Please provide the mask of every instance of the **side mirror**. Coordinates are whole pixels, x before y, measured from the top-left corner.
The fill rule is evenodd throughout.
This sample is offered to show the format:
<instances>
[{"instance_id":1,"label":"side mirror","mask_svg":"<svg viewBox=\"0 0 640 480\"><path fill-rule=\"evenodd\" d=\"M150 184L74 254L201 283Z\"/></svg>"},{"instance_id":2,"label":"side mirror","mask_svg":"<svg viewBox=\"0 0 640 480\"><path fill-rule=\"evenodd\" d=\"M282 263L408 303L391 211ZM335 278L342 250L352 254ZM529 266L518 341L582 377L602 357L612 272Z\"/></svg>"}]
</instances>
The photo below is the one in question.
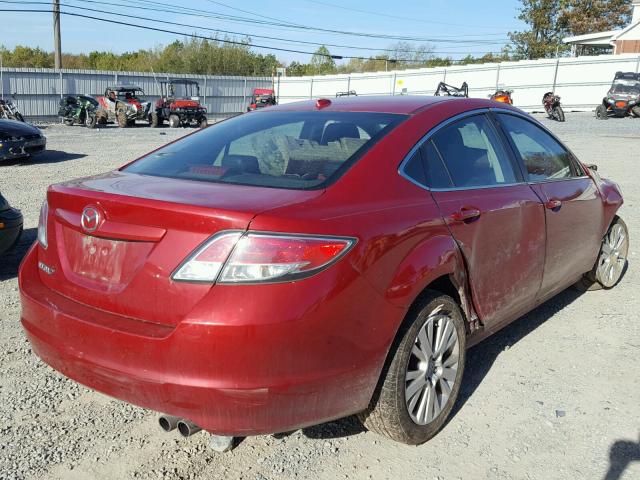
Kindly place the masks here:
<instances>
[{"instance_id":1,"label":"side mirror","mask_svg":"<svg viewBox=\"0 0 640 480\"><path fill-rule=\"evenodd\" d=\"M588 164L587 167L588 168L593 171L598 171L598 166L595 164Z\"/></svg>"}]
</instances>

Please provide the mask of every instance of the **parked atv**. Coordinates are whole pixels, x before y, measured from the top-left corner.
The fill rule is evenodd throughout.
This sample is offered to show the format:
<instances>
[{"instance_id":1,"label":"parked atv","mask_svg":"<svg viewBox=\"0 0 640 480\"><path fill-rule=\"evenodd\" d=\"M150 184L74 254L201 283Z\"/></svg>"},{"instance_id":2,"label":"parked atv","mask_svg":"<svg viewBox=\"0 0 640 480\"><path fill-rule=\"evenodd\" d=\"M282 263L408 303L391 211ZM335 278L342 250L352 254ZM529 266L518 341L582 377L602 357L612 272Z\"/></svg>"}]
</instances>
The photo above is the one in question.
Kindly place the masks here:
<instances>
[{"instance_id":1,"label":"parked atv","mask_svg":"<svg viewBox=\"0 0 640 480\"><path fill-rule=\"evenodd\" d=\"M169 120L169 127L176 128L181 126L192 125L203 128L207 127L206 109L200 104L199 99L200 94L198 81L183 79L172 79L167 81L160 81L161 93L162 97L156 101L155 109L151 114L151 118L150 123L152 127L158 127L162 125L165 120Z\"/></svg>"},{"instance_id":2,"label":"parked atv","mask_svg":"<svg viewBox=\"0 0 640 480\"><path fill-rule=\"evenodd\" d=\"M494 94L489 96L490 100L502 103L513 105L513 101L512 96L513 90L498 89Z\"/></svg>"},{"instance_id":3,"label":"parked atv","mask_svg":"<svg viewBox=\"0 0 640 480\"><path fill-rule=\"evenodd\" d=\"M25 122L25 120L15 104L11 99L6 99L2 98L0 101L0 119L15 120L22 122ZM15 96L11 96L15 99Z\"/></svg>"},{"instance_id":4,"label":"parked atv","mask_svg":"<svg viewBox=\"0 0 640 480\"><path fill-rule=\"evenodd\" d=\"M78 95L76 96L68 96L60 100L59 107L58 116L62 117L63 124L70 126L76 124L83 125L89 128L95 128L97 124L97 118L96 113L99 107L99 102L92 97L85 95Z\"/></svg>"},{"instance_id":5,"label":"parked atv","mask_svg":"<svg viewBox=\"0 0 640 480\"><path fill-rule=\"evenodd\" d=\"M270 89L261 89L257 88L253 90L253 94L250 105L247 107L247 111L251 111L263 108L277 104L274 90Z\"/></svg>"},{"instance_id":6,"label":"parked atv","mask_svg":"<svg viewBox=\"0 0 640 480\"><path fill-rule=\"evenodd\" d=\"M563 110L560 104L560 98L562 97L556 95L552 92L546 92L543 97L542 102L546 112L550 119L556 120L560 122L565 122L565 115Z\"/></svg>"},{"instance_id":7,"label":"parked atv","mask_svg":"<svg viewBox=\"0 0 640 480\"><path fill-rule=\"evenodd\" d=\"M150 114L151 102L146 102L140 99L138 95L144 95L144 91L139 87L131 85L121 85L107 88L103 97L98 99L100 107L96 113L97 118L99 123L103 124L112 121L117 123L119 127L123 128L134 125L136 120L144 120L151 123L151 118Z\"/></svg>"},{"instance_id":8,"label":"parked atv","mask_svg":"<svg viewBox=\"0 0 640 480\"><path fill-rule=\"evenodd\" d=\"M445 82L440 82L433 96L448 96L461 97L468 98L468 84L465 82L463 82L460 88L444 83Z\"/></svg>"},{"instance_id":9,"label":"parked atv","mask_svg":"<svg viewBox=\"0 0 640 480\"><path fill-rule=\"evenodd\" d=\"M632 114L636 117L640 117L640 73L626 72L616 72L612 85L607 95L603 100L601 104L596 107L595 114L598 119L605 120L612 116L620 118Z\"/></svg>"}]
</instances>

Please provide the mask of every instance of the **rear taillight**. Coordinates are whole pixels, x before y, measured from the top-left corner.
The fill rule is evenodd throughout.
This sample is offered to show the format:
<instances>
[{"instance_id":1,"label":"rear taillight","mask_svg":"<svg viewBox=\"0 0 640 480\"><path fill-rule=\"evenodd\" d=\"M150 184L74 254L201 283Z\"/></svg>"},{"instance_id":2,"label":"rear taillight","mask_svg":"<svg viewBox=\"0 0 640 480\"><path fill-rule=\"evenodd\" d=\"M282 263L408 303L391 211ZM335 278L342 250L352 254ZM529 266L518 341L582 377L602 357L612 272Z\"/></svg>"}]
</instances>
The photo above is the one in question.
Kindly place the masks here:
<instances>
[{"instance_id":1,"label":"rear taillight","mask_svg":"<svg viewBox=\"0 0 640 480\"><path fill-rule=\"evenodd\" d=\"M173 275L173 280L211 283L216 280L228 257L234 247L242 235L242 232L226 232L213 237L195 251L178 269Z\"/></svg>"},{"instance_id":2,"label":"rear taillight","mask_svg":"<svg viewBox=\"0 0 640 480\"><path fill-rule=\"evenodd\" d=\"M242 234L234 232L216 236L193 254L178 270L173 276L174 280L224 283L239 283L279 282L292 281L308 277L323 270L341 258L354 245L355 240L351 238L257 233Z\"/></svg>"},{"instance_id":3,"label":"rear taillight","mask_svg":"<svg viewBox=\"0 0 640 480\"><path fill-rule=\"evenodd\" d=\"M38 232L37 238L40 245L45 249L48 247L47 229L48 217L48 204L46 199L41 207L39 219Z\"/></svg>"}]
</instances>

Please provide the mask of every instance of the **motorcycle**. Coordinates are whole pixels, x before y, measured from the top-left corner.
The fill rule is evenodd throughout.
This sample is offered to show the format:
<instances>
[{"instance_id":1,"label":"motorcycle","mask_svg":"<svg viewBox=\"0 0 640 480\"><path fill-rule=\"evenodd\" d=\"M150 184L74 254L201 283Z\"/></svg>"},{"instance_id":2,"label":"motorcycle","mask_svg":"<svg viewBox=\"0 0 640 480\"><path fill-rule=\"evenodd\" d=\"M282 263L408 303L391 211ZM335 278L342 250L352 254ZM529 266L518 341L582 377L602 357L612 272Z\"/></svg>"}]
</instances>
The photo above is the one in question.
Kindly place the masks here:
<instances>
[{"instance_id":1,"label":"motorcycle","mask_svg":"<svg viewBox=\"0 0 640 480\"><path fill-rule=\"evenodd\" d=\"M504 90L498 89L494 94L489 96L490 100L496 101L501 103L505 103L513 106L513 101L512 96L513 90Z\"/></svg>"},{"instance_id":2,"label":"motorcycle","mask_svg":"<svg viewBox=\"0 0 640 480\"><path fill-rule=\"evenodd\" d=\"M76 96L68 96L60 100L59 106L58 116L62 117L64 124L70 126L76 124L83 125L89 128L95 128L97 124L97 118L96 111L99 106L98 101L91 97L86 95L78 95Z\"/></svg>"},{"instance_id":3,"label":"motorcycle","mask_svg":"<svg viewBox=\"0 0 640 480\"><path fill-rule=\"evenodd\" d=\"M13 101L10 99L0 99L0 119L16 120L21 122L25 122L24 118Z\"/></svg>"},{"instance_id":4,"label":"motorcycle","mask_svg":"<svg viewBox=\"0 0 640 480\"><path fill-rule=\"evenodd\" d=\"M565 115L563 110L560 104L560 96L555 95L554 92L546 92L543 97L542 102L546 112L550 119L556 120L560 122L565 122Z\"/></svg>"},{"instance_id":5,"label":"motorcycle","mask_svg":"<svg viewBox=\"0 0 640 480\"><path fill-rule=\"evenodd\" d=\"M443 82L440 82L433 96L448 96L461 97L468 98L468 84L465 82L462 83L461 87L457 87L447 84Z\"/></svg>"}]
</instances>

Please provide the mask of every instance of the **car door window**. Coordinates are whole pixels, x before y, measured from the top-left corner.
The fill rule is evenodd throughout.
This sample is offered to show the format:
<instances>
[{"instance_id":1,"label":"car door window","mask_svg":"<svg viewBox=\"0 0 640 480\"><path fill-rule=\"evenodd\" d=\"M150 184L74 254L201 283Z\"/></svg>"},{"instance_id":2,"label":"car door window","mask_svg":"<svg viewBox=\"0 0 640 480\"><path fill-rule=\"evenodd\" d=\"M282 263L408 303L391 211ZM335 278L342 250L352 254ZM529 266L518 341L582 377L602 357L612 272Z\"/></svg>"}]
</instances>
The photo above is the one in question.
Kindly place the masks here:
<instances>
[{"instance_id":1,"label":"car door window","mask_svg":"<svg viewBox=\"0 0 640 480\"><path fill-rule=\"evenodd\" d=\"M458 121L439 130L432 138L435 148L443 160L454 187L467 188L517 183L514 169L508 156L492 125L485 115L478 115Z\"/></svg>"},{"instance_id":2,"label":"car door window","mask_svg":"<svg viewBox=\"0 0 640 480\"><path fill-rule=\"evenodd\" d=\"M528 182L535 182L570 178L582 175L576 165L572 162L570 153L551 136L542 129L526 120L513 115L503 114L498 114L498 119L519 153L524 164Z\"/></svg>"}]
</instances>

